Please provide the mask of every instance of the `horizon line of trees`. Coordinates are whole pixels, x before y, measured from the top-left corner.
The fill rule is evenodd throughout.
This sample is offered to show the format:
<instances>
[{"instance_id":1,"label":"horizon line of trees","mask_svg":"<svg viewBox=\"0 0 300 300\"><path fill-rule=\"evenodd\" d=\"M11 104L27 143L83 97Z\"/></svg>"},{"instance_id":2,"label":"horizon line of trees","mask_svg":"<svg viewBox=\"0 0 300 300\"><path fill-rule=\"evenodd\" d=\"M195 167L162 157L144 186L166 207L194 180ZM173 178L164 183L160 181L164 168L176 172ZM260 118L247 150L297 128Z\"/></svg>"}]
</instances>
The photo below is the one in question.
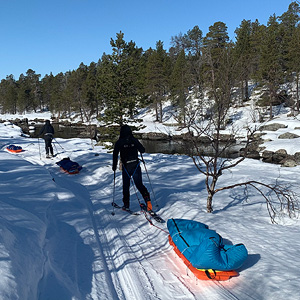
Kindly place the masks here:
<instances>
[{"instance_id":1,"label":"horizon line of trees","mask_svg":"<svg viewBox=\"0 0 300 300\"><path fill-rule=\"evenodd\" d=\"M236 42L230 41L225 22L215 22L205 36L197 25L184 34L180 33L171 38L171 47L167 52L162 41L157 41L155 49L144 50L136 45L135 41L125 42L123 32L117 33L115 39L111 38L112 54L103 53L98 62L91 62L89 66L81 63L76 70L58 73L55 77L52 73L43 77L30 69L17 80L11 74L0 82L0 112L15 114L31 111L49 110L60 117L69 116L74 112L78 113L83 121L87 122L94 116L108 124L122 124L131 122L139 109L150 105L155 108L155 120L159 122L163 121L163 101L170 98L176 110L179 123L185 124L187 106L191 91L201 98L208 89L218 91L216 84L220 83L218 76L224 72L228 81L221 83L240 88L240 103L249 99L249 81L253 80L262 84L268 89L265 104L270 106L270 114L272 118L272 106L278 97L280 84L296 82L296 94L292 104L299 113L300 39L300 12L298 1L290 3L287 11L280 16L271 15L266 26L257 21L243 20L235 31ZM214 100L216 95L208 95Z\"/></svg>"}]
</instances>

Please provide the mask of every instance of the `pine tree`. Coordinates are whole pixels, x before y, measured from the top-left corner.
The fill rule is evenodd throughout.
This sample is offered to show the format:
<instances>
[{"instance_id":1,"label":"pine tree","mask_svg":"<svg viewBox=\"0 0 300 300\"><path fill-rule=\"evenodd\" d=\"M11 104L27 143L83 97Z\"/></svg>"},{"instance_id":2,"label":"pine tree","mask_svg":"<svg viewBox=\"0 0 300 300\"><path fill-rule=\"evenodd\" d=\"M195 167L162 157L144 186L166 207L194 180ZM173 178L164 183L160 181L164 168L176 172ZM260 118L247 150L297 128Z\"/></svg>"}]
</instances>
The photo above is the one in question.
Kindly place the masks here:
<instances>
[{"instance_id":1,"label":"pine tree","mask_svg":"<svg viewBox=\"0 0 300 300\"><path fill-rule=\"evenodd\" d=\"M288 63L288 70L290 74L295 74L296 84L296 109L299 114L300 110L300 88L299 86L300 74L300 28L298 25L294 30L288 45L288 51L287 55Z\"/></svg>"},{"instance_id":2,"label":"pine tree","mask_svg":"<svg viewBox=\"0 0 300 300\"><path fill-rule=\"evenodd\" d=\"M166 94L168 88L169 76L169 69L166 67L169 67L167 61L168 59L166 51L163 48L163 44L160 40L156 44L156 50L152 51L148 58L146 66L145 85L145 92L150 96L151 102L154 105L156 113L156 121L162 122L163 113L162 110L162 101Z\"/></svg>"},{"instance_id":3,"label":"pine tree","mask_svg":"<svg viewBox=\"0 0 300 300\"><path fill-rule=\"evenodd\" d=\"M236 37L236 41L234 51L235 58L239 67L239 72L242 85L242 101L248 101L249 99L248 86L248 82L250 78L251 58L251 41L250 43L251 35L251 21L243 20L239 28L235 29Z\"/></svg>"},{"instance_id":4,"label":"pine tree","mask_svg":"<svg viewBox=\"0 0 300 300\"><path fill-rule=\"evenodd\" d=\"M20 111L21 112L28 111L32 111L36 112L38 108L42 109L43 104L42 106L41 88L39 79L41 75L35 73L32 69L28 69L26 73L26 76L22 74L20 76L18 82L19 89L18 90L18 107Z\"/></svg>"},{"instance_id":5,"label":"pine tree","mask_svg":"<svg viewBox=\"0 0 300 300\"><path fill-rule=\"evenodd\" d=\"M258 72L259 78L265 82L268 88L269 95L270 117L271 119L273 116L273 110L272 112L273 103L277 97L277 91L280 85L283 81L284 75L283 71L282 48L282 38L279 33L280 33L280 29L279 24L275 15L270 16L263 38L261 45L261 54L259 64L259 68Z\"/></svg>"},{"instance_id":6,"label":"pine tree","mask_svg":"<svg viewBox=\"0 0 300 300\"><path fill-rule=\"evenodd\" d=\"M83 94L85 105L86 108L88 112L87 114L89 118L94 114L97 118L99 113L98 108L99 108L99 104L97 96L97 69L96 64L92 62L89 66L88 69L86 79L83 85Z\"/></svg>"},{"instance_id":7,"label":"pine tree","mask_svg":"<svg viewBox=\"0 0 300 300\"><path fill-rule=\"evenodd\" d=\"M190 77L188 72L186 56L184 50L182 50L178 56L173 69L171 76L170 89L171 87L171 93L173 100L173 104L177 107L178 111L178 122L184 125L185 121L186 112L185 111L188 98L190 83Z\"/></svg>"},{"instance_id":8,"label":"pine tree","mask_svg":"<svg viewBox=\"0 0 300 300\"><path fill-rule=\"evenodd\" d=\"M41 87L44 109L50 109L51 105L51 100L54 89L54 77L52 73L50 73L50 75L47 74L42 78L41 83Z\"/></svg>"},{"instance_id":9,"label":"pine tree","mask_svg":"<svg viewBox=\"0 0 300 300\"><path fill-rule=\"evenodd\" d=\"M222 22L217 22L215 23L209 27L209 31L206 35L203 41L203 44L206 49L209 48L215 51L217 57L218 48L219 49L221 49L226 47L228 42L229 42L229 38L226 24Z\"/></svg>"},{"instance_id":10,"label":"pine tree","mask_svg":"<svg viewBox=\"0 0 300 300\"><path fill-rule=\"evenodd\" d=\"M138 92L139 63L142 53L142 49L137 47L133 41L127 43L124 39L124 34L121 32L116 34L116 40L111 39L111 44L113 52L109 55L104 54L99 65L99 71L98 80L99 88L98 90L101 97L105 103L105 109L104 116L100 119L107 123L115 123L119 125L133 121L134 116L137 112Z\"/></svg>"},{"instance_id":11,"label":"pine tree","mask_svg":"<svg viewBox=\"0 0 300 300\"><path fill-rule=\"evenodd\" d=\"M18 93L17 89L17 85L13 75L11 75L6 77L6 79L3 79L0 84L0 105L3 113L17 114L17 94Z\"/></svg>"},{"instance_id":12,"label":"pine tree","mask_svg":"<svg viewBox=\"0 0 300 300\"><path fill-rule=\"evenodd\" d=\"M81 121L83 122L87 120L86 112L85 107L85 101L84 97L82 93L83 92L83 88L87 75L87 66L82 63L81 63L78 69L71 72L69 77L68 78L66 88L66 92L68 95L69 100L70 98L70 108L72 112L72 110L80 113Z\"/></svg>"},{"instance_id":13,"label":"pine tree","mask_svg":"<svg viewBox=\"0 0 300 300\"><path fill-rule=\"evenodd\" d=\"M289 6L287 11L277 18L281 22L279 26L279 33L282 38L282 52L283 66L285 70L288 68L287 63L288 65L287 59L288 61L288 48L292 38L297 25L299 23L300 19L300 10L299 6L296 2L292 2Z\"/></svg>"},{"instance_id":14,"label":"pine tree","mask_svg":"<svg viewBox=\"0 0 300 300\"><path fill-rule=\"evenodd\" d=\"M299 24L300 18L300 11L299 4L293 1L289 6L288 10L284 13L278 18L281 22L279 26L281 31L283 48L282 46L282 57L284 65L284 70L288 72L286 73L291 76L292 80L296 79L296 109L298 113L300 108L299 99L299 86L300 66L299 68L300 46Z\"/></svg>"},{"instance_id":15,"label":"pine tree","mask_svg":"<svg viewBox=\"0 0 300 300\"><path fill-rule=\"evenodd\" d=\"M255 20L251 25L250 46L251 52L251 57L250 72L252 79L259 80L260 80L260 77L258 76L259 72L259 66L261 58L261 46L263 43L266 30L266 26L265 25L261 25L258 20Z\"/></svg>"},{"instance_id":16,"label":"pine tree","mask_svg":"<svg viewBox=\"0 0 300 300\"><path fill-rule=\"evenodd\" d=\"M171 49L172 55L173 56L178 56L182 50L185 52L187 47L187 45L186 34L182 34L181 31L179 34L171 37L171 42L170 42L172 50Z\"/></svg>"},{"instance_id":17,"label":"pine tree","mask_svg":"<svg viewBox=\"0 0 300 300\"><path fill-rule=\"evenodd\" d=\"M212 89L212 90L216 90L221 83L219 79L220 75L220 70L224 64L224 62L227 58L227 49L232 48L232 43L228 43L229 39L227 31L227 26L222 22L216 22L214 25L209 27L209 31L205 37L203 43L203 48L204 64L203 68L204 78L206 86Z\"/></svg>"},{"instance_id":18,"label":"pine tree","mask_svg":"<svg viewBox=\"0 0 300 300\"><path fill-rule=\"evenodd\" d=\"M72 101L68 98L64 97L64 93L66 88L67 82L69 76L68 73L63 74L65 73L59 72L54 78L53 88L53 92L51 95L51 100L50 105L51 111L53 111L57 113L58 118L60 118L61 114L65 114L68 110L68 104Z\"/></svg>"},{"instance_id":19,"label":"pine tree","mask_svg":"<svg viewBox=\"0 0 300 300\"><path fill-rule=\"evenodd\" d=\"M187 56L189 72L191 75L192 84L194 87L198 87L198 89L201 93L202 90L201 85L202 87L203 80L202 76L203 60L202 52L203 48L203 34L201 30L200 30L198 26L194 26L194 28L193 29L188 31L186 35L186 49L188 52L188 56Z\"/></svg>"}]
</instances>

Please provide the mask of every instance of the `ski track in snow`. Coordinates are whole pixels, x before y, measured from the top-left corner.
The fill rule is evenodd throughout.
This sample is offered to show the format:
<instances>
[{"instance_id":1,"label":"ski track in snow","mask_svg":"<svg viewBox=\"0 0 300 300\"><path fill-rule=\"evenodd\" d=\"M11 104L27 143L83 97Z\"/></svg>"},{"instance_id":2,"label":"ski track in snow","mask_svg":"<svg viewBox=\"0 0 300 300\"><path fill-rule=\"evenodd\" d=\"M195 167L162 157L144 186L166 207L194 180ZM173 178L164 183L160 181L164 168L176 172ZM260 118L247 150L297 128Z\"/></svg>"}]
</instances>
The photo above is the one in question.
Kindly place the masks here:
<instances>
[{"instance_id":1,"label":"ski track in snow","mask_svg":"<svg viewBox=\"0 0 300 300\"><path fill-rule=\"evenodd\" d=\"M95 151L83 149L81 153L80 147L87 147L86 143L78 144L79 148L75 154L71 151L60 151L57 157L53 159L46 159L38 155L36 143L26 144L26 150L18 156L46 173L51 186L52 199L44 209L44 241L41 241L41 251L43 255L40 267L43 273L36 277L37 282L32 282L36 287L37 299L43 299L50 294L54 297L48 299L86 299L95 300L128 299L132 300L149 299L199 300L226 299L230 300L243 299L260 299L257 292L253 288L253 295L247 295L238 289L238 277L225 282L199 281L177 256L168 242L167 233L150 225L143 215L134 216L117 209L112 217L113 177L111 169L111 154L105 153L95 156ZM73 155L76 160L83 162L83 170L78 175L69 175L62 172L56 164L62 158ZM122 179L120 173L116 175L116 202L120 204ZM133 188L131 194L132 209L135 210L137 205ZM160 214L167 220L167 210L161 210ZM154 223L159 227L166 231L166 224ZM151 162L147 167L151 169ZM52 292L53 286L57 290ZM67 142L64 147L68 146Z\"/></svg>"}]
</instances>

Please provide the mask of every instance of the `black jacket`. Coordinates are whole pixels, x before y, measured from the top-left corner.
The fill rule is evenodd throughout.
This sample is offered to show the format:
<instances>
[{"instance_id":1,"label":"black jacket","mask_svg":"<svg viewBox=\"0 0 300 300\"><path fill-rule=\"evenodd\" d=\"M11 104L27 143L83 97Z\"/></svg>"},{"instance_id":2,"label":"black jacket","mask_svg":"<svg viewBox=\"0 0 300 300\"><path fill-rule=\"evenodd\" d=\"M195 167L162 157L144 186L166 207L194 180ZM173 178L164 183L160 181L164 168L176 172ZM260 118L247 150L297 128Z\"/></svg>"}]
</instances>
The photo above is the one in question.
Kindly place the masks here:
<instances>
[{"instance_id":1,"label":"black jacket","mask_svg":"<svg viewBox=\"0 0 300 300\"><path fill-rule=\"evenodd\" d=\"M121 160L124 165L126 166L129 164L137 165L138 161L138 151L143 154L145 151L145 149L141 143L134 137L133 138L132 132L129 126L124 124L121 128L120 132L120 136L114 147L113 156L113 170L116 170L118 159L118 154L120 153Z\"/></svg>"},{"instance_id":2,"label":"black jacket","mask_svg":"<svg viewBox=\"0 0 300 300\"><path fill-rule=\"evenodd\" d=\"M45 124L41 129L39 133L39 137L40 136L43 134L49 134L53 136L54 132L54 129L52 125L51 125L49 120L46 120Z\"/></svg>"}]
</instances>

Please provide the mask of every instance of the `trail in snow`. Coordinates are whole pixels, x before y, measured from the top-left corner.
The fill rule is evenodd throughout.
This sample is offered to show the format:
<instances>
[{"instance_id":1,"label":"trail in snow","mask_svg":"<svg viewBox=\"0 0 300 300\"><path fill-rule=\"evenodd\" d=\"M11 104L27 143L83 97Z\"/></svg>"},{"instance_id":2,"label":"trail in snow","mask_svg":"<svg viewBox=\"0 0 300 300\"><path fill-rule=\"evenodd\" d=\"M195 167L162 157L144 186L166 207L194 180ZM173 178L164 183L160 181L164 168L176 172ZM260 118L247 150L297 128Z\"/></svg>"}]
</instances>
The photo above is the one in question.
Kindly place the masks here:
<instances>
[{"instance_id":1,"label":"trail in snow","mask_svg":"<svg viewBox=\"0 0 300 300\"><path fill-rule=\"evenodd\" d=\"M44 160L40 162L48 171L53 181L60 189L67 190L74 200L86 208L87 221L91 227L97 247L93 247L94 255L98 258L93 264L93 269L101 272L94 274L92 294L105 299L165 299L169 298L180 299L197 299L194 293L190 291L186 283L175 275L166 267L162 268L161 261L166 260L171 264L173 263L167 239L166 233L157 231L154 227L150 226L143 216L126 216L122 212L118 213L114 217L110 214L111 208L110 204L112 195L111 185L112 175L110 169L110 155L104 155L105 159L94 158L105 172L101 172L101 182L97 175L91 175L87 165L79 175L73 177L60 172L56 165L54 160ZM39 285L41 295L46 294L48 289L56 285L53 279L61 282L64 277L65 290L59 290L62 294L69 290L76 291L75 295L80 299L82 288L73 286L76 282L76 274L81 271L76 270L76 261L82 257L75 252L71 254L71 265L75 265L74 270L68 270L69 274L65 274L62 269L50 262L57 260L53 254L46 256L45 275ZM64 238L62 231L63 225L58 223L51 214L49 218L48 231L60 231L60 238ZM50 243L55 249L55 238L51 238ZM159 236L161 241L163 236L163 246L160 242L156 242ZM71 236L70 232L66 229L66 233ZM99 192L99 184L101 191L103 187L103 192ZM45 249L51 247L46 244ZM120 177L116 180L120 183ZM74 245L68 245L71 249ZM48 233L46 239L50 238ZM50 277L49 273L55 276ZM94 214L96 210L97 206L97 214ZM127 217L135 218L131 220ZM52 204L52 208L56 205Z\"/></svg>"},{"instance_id":2,"label":"trail in snow","mask_svg":"<svg viewBox=\"0 0 300 300\"><path fill-rule=\"evenodd\" d=\"M167 233L150 225L142 214L134 217L119 210L112 217L113 175L111 168L111 155L99 146L91 150L89 139L58 140L64 150L58 149L59 155L50 161L40 155L37 140L17 137L14 141L26 150L17 156L1 150L0 170L1 188L5 196L0 199L2 213L0 218L1 240L0 254L5 260L1 261L1 276L5 277L4 292L0 296L9 299L17 299L18 295L24 299L62 299L66 300L97 299L187 299L245 299L268 300L275 291L277 300L286 298L290 290L296 290L298 274L289 267L297 253L297 247L286 247L292 240L275 239L272 235L289 238L297 235L298 227L276 226L269 224L264 205L259 198L247 204L240 196L241 192L224 192L220 198L216 197L215 213L208 215L200 209L199 200L204 187L203 181L188 158L184 156L148 155L144 156L159 206L159 214L166 220L171 217L194 219L206 223L231 242L246 242L250 257L240 271L241 275L226 282L198 281L187 268L168 243ZM66 156L83 165L83 170L77 175L69 175L61 172L56 162ZM248 175L247 171L256 172L262 163L251 161L246 167L237 169L240 177ZM116 178L116 202L121 205L122 193L122 180L119 171ZM272 178L277 167L269 166L261 174L262 178ZM131 208L138 211L138 202L132 189ZM292 179L295 173L289 170L282 170ZM221 180L235 181L236 177L230 175ZM265 271L272 275L272 282L266 278ZM166 224L158 224L162 229L166 230ZM144 176L145 184L149 187L148 178ZM2 146L10 142L3 141ZM278 288L284 289L283 294ZM26 269L26 273L19 272ZM280 284L284 278L284 285Z\"/></svg>"}]
</instances>

